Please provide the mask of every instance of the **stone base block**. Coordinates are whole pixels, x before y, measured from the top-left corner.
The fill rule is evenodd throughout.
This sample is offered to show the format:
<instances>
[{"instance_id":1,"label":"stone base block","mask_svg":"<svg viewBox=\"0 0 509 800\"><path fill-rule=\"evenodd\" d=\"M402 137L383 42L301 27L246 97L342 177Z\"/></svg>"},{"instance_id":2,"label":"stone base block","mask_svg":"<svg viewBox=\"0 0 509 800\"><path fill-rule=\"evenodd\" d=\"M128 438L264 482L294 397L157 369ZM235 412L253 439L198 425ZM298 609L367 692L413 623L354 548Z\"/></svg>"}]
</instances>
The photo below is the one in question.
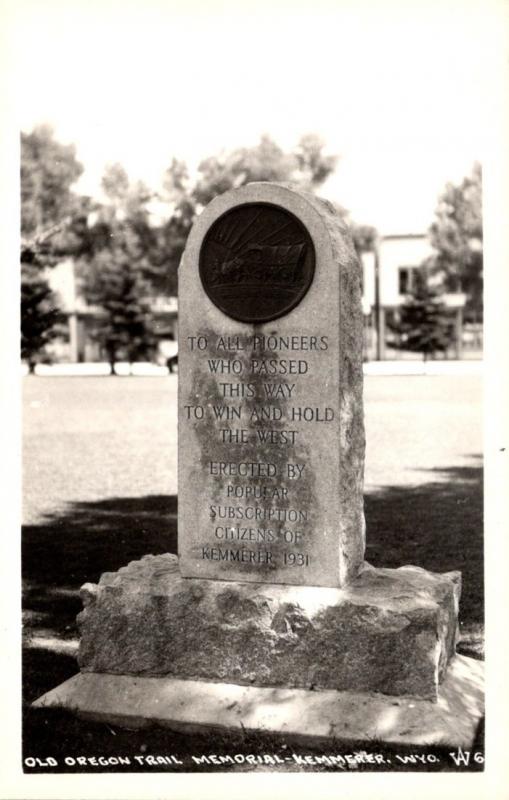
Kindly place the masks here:
<instances>
[{"instance_id":1,"label":"stone base block","mask_svg":"<svg viewBox=\"0 0 509 800\"><path fill-rule=\"evenodd\" d=\"M340 693L332 690L317 692L307 690L258 687L167 678L152 678L90 673L80 673L36 701L35 707L66 707L86 718L137 729L155 723L188 733L225 730L280 734L301 744L332 744L334 740L354 742L378 741L426 746L441 745L467 749L472 747L484 704L482 662L457 655L451 663L436 702L373 694Z\"/></svg>"},{"instance_id":2,"label":"stone base block","mask_svg":"<svg viewBox=\"0 0 509 800\"><path fill-rule=\"evenodd\" d=\"M455 650L461 573L436 574L411 566L394 569L376 569L366 564L354 583L342 589L217 581L180 577L177 556L147 556L113 573L103 574L98 585L85 584L81 592L85 608L78 617L81 633L79 660L81 671L139 676L160 676L247 685L358 692L372 692L437 700L438 687Z\"/></svg>"}]
</instances>

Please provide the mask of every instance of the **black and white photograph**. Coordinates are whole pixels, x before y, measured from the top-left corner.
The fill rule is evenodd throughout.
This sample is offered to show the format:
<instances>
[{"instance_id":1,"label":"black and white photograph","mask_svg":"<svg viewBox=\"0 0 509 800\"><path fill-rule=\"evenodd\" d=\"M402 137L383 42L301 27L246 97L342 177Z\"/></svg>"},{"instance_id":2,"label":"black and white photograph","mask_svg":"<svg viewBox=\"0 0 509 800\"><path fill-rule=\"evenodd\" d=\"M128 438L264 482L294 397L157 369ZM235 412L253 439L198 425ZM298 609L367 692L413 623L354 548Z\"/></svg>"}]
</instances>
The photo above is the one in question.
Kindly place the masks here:
<instances>
[{"instance_id":1,"label":"black and white photograph","mask_svg":"<svg viewBox=\"0 0 509 800\"><path fill-rule=\"evenodd\" d=\"M495 324L507 284L507 261L493 243L490 210L501 221L497 148L504 147L500 84L507 73L508 4L497 0L356 0L187 0L46 0L3 3L6 48L8 177L8 249L9 361L2 376L14 410L5 506L12 506L6 525L5 595L9 597L4 652L14 654L4 686L14 722L1 736L13 753L0 794L6 798L188 798L381 797L446 795L503 797L503 783L485 784L504 747L495 720L504 699L494 668L504 649L499 627L507 615L502 592L508 535L497 505L507 493L507 424L501 416L508 369Z\"/></svg>"}]
</instances>

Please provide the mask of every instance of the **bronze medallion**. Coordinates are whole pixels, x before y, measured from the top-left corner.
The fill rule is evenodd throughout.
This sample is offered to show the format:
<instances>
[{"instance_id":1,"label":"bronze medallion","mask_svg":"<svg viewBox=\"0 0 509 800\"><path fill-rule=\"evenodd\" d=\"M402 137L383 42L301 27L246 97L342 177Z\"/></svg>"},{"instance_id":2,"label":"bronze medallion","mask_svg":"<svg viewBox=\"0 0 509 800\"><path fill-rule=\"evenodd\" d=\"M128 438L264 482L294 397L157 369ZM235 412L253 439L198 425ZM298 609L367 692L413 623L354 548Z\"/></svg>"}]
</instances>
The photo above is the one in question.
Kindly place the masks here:
<instances>
[{"instance_id":1,"label":"bronze medallion","mask_svg":"<svg viewBox=\"0 0 509 800\"><path fill-rule=\"evenodd\" d=\"M205 291L212 302L226 315L241 322L260 323L273 320L288 313L302 300L312 283L315 267L315 252L312 240L306 228L293 214L279 206L268 203L250 203L237 206L219 217L209 229L202 244L199 260L200 277Z\"/></svg>"}]
</instances>

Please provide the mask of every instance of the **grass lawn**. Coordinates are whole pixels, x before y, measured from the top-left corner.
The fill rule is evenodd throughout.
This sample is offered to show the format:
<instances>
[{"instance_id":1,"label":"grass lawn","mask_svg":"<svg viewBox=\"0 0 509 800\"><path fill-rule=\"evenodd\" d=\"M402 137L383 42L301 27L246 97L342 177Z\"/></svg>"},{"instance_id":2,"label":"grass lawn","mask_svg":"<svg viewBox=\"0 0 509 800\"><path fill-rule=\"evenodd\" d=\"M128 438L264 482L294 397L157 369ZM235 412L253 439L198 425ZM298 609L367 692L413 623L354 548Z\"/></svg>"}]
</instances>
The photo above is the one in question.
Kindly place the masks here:
<instances>
[{"instance_id":1,"label":"grass lawn","mask_svg":"<svg viewBox=\"0 0 509 800\"><path fill-rule=\"evenodd\" d=\"M25 756L168 753L184 756L184 767L168 766L167 771L196 771L203 768L188 764L190 753L298 753L284 739L227 735L224 739L176 734L162 729L134 732L81 721L62 711L32 711L27 704L77 671L75 615L82 609L77 591L84 581L96 582L103 571L111 571L147 553L177 552L177 485L176 376L148 378L47 378L30 376L24 379L24 527L23 531ZM439 572L460 569L463 574L460 652L482 658L483 636L483 592L481 382L476 376L370 377L365 382L367 449L365 483L366 488L367 560L375 566L397 567L409 563ZM438 761L426 764L425 769L454 769L453 763L437 750ZM330 752L354 752L348 743L336 743ZM393 758L390 769L419 769ZM226 769L208 765L205 770ZM386 746L377 752L392 753Z\"/></svg>"}]
</instances>

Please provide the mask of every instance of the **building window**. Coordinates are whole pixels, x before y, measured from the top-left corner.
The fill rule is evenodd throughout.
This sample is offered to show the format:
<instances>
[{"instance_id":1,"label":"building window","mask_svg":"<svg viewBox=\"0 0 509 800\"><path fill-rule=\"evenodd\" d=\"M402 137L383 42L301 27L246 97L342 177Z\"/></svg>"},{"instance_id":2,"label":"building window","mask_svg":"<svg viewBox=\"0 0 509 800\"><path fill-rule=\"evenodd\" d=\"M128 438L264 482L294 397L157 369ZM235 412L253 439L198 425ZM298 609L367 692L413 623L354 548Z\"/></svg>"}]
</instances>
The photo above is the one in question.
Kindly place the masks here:
<instances>
[{"instance_id":1,"label":"building window","mask_svg":"<svg viewBox=\"0 0 509 800\"><path fill-rule=\"evenodd\" d=\"M398 271L398 288L399 294L404 295L412 292L415 287L415 276L416 268L410 267L400 267Z\"/></svg>"}]
</instances>

